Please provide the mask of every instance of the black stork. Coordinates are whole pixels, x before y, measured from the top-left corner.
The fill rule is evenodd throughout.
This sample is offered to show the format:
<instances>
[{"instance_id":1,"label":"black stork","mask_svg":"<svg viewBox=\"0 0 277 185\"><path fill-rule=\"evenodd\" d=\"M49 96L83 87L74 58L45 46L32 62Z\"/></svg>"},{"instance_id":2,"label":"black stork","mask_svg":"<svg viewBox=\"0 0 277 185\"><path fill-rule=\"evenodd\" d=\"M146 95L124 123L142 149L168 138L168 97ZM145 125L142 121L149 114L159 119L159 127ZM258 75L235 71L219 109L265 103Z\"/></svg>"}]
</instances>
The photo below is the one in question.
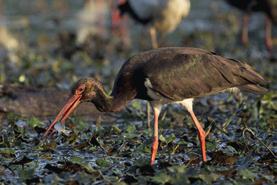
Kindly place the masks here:
<instances>
[{"instance_id":1,"label":"black stork","mask_svg":"<svg viewBox=\"0 0 277 185\"><path fill-rule=\"evenodd\" d=\"M155 49L138 54L128 59L121 68L114 83L112 93L108 94L101 83L97 80L93 78L87 78L79 80L74 87L72 92L72 96L65 105L55 119L48 128L44 135L47 136L58 121L64 122L74 110L81 102L92 102L99 111L108 112L116 112L122 110L128 102L134 99L140 99L149 101L154 113L154 136L151 155L151 166L154 162L158 147L158 118L163 104L176 103L181 105L187 109L197 129L201 147L203 161L207 161L205 141L206 134L201 124L196 117L193 110L193 100L196 98L221 92L226 90L235 88L257 94L263 94L268 90L261 86L267 83L265 79L247 64L237 60L224 58L211 52L196 48L182 47L169 47L163 48Z\"/></svg>"},{"instance_id":2,"label":"black stork","mask_svg":"<svg viewBox=\"0 0 277 185\"><path fill-rule=\"evenodd\" d=\"M243 20L242 21L242 25L241 40L244 45L248 44L248 26L250 14L253 12L261 12L265 14L265 33L264 31L265 39L265 44L268 50L271 51L273 46L272 37L272 23L276 24L277 22L277 1L275 0L226 0L227 3L239 9L244 12Z\"/></svg>"},{"instance_id":3,"label":"black stork","mask_svg":"<svg viewBox=\"0 0 277 185\"><path fill-rule=\"evenodd\" d=\"M153 48L158 48L157 36L157 32L164 34L169 33L175 30L175 28L179 25L182 20L182 18L187 16L189 12L190 8L190 0L126 0L122 2L118 6L121 15L127 13L136 21L144 25L151 25L149 30L151 38L151 43Z\"/></svg>"}]
</instances>

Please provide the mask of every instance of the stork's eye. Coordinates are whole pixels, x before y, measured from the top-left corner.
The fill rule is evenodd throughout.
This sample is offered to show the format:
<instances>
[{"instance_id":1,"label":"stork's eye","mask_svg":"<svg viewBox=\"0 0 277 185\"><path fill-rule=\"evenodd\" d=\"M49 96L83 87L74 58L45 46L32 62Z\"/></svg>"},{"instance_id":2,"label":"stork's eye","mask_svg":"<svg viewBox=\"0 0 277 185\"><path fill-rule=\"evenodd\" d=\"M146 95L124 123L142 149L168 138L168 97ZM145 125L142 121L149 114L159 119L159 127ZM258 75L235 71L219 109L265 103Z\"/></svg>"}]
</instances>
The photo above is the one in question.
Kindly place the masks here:
<instances>
[{"instance_id":1,"label":"stork's eye","mask_svg":"<svg viewBox=\"0 0 277 185\"><path fill-rule=\"evenodd\" d=\"M76 94L80 94L84 92L85 88L85 86L81 85L81 86L77 88L76 92L78 93Z\"/></svg>"}]
</instances>

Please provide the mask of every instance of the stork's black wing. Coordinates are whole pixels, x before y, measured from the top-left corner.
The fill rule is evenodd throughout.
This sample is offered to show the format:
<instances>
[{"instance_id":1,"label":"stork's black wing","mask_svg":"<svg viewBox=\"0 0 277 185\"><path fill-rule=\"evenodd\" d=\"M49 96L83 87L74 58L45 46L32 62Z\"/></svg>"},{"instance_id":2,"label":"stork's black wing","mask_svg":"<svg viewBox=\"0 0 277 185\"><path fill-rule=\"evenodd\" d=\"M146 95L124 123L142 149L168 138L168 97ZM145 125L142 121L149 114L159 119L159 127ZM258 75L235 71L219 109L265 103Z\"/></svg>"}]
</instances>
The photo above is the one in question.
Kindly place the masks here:
<instances>
[{"instance_id":1,"label":"stork's black wing","mask_svg":"<svg viewBox=\"0 0 277 185\"><path fill-rule=\"evenodd\" d=\"M265 90L259 86L267 84L266 83L265 79L251 68L250 66L245 63L235 60L227 59L206 51L192 48L185 48L171 49L169 48L168 52L163 51L156 55L155 55L142 65L142 69L140 69L140 74L149 79L152 85L152 89L163 96L173 100L181 100L185 98L197 97L222 91L229 88L236 87L243 87L248 90L255 92L261 92ZM253 86L257 88L249 88Z\"/></svg>"}]
</instances>

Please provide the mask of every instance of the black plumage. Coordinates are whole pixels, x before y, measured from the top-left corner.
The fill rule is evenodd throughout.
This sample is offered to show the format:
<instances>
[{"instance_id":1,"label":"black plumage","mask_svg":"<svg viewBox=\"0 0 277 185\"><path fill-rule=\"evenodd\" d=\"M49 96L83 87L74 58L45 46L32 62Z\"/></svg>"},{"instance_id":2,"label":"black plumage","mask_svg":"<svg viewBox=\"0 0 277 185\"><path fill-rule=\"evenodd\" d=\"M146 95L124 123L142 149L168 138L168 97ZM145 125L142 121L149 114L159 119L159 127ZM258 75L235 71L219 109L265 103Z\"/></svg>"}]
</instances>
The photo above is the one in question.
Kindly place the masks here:
<instances>
[{"instance_id":1,"label":"black plumage","mask_svg":"<svg viewBox=\"0 0 277 185\"><path fill-rule=\"evenodd\" d=\"M139 16L132 6L130 4L128 0L126 2L118 5L118 8L120 12L120 15L123 16L124 14L128 14L136 21L142 24L144 24L144 25L149 23L153 21L153 17L152 16L144 18Z\"/></svg>"}]
</instances>

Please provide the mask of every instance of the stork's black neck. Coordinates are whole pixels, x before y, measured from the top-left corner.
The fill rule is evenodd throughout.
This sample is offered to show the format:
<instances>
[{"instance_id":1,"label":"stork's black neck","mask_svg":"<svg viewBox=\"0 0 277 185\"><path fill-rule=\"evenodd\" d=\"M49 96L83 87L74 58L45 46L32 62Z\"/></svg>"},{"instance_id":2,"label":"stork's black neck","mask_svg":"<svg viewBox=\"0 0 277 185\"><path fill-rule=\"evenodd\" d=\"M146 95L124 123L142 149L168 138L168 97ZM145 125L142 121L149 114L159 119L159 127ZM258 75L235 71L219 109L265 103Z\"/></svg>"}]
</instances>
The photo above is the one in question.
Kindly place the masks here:
<instances>
[{"instance_id":1,"label":"stork's black neck","mask_svg":"<svg viewBox=\"0 0 277 185\"><path fill-rule=\"evenodd\" d=\"M126 13L130 13L128 14L135 20L140 23L145 25L146 24L147 24L151 22L153 18L152 17L144 18L139 17L139 16L135 11L130 4L128 0L124 3L119 5L118 7L120 11L120 14L123 15Z\"/></svg>"},{"instance_id":2,"label":"stork's black neck","mask_svg":"<svg viewBox=\"0 0 277 185\"><path fill-rule=\"evenodd\" d=\"M96 96L91 101L99 111L104 112L112 112L112 107L114 98L107 93L104 88L99 88L94 92L96 92Z\"/></svg>"},{"instance_id":3,"label":"stork's black neck","mask_svg":"<svg viewBox=\"0 0 277 185\"><path fill-rule=\"evenodd\" d=\"M122 110L126 105L128 101L124 101L120 96L113 96L107 93L103 86L97 87L95 90L96 95L89 101L92 102L99 111L104 112L118 112Z\"/></svg>"}]
</instances>

